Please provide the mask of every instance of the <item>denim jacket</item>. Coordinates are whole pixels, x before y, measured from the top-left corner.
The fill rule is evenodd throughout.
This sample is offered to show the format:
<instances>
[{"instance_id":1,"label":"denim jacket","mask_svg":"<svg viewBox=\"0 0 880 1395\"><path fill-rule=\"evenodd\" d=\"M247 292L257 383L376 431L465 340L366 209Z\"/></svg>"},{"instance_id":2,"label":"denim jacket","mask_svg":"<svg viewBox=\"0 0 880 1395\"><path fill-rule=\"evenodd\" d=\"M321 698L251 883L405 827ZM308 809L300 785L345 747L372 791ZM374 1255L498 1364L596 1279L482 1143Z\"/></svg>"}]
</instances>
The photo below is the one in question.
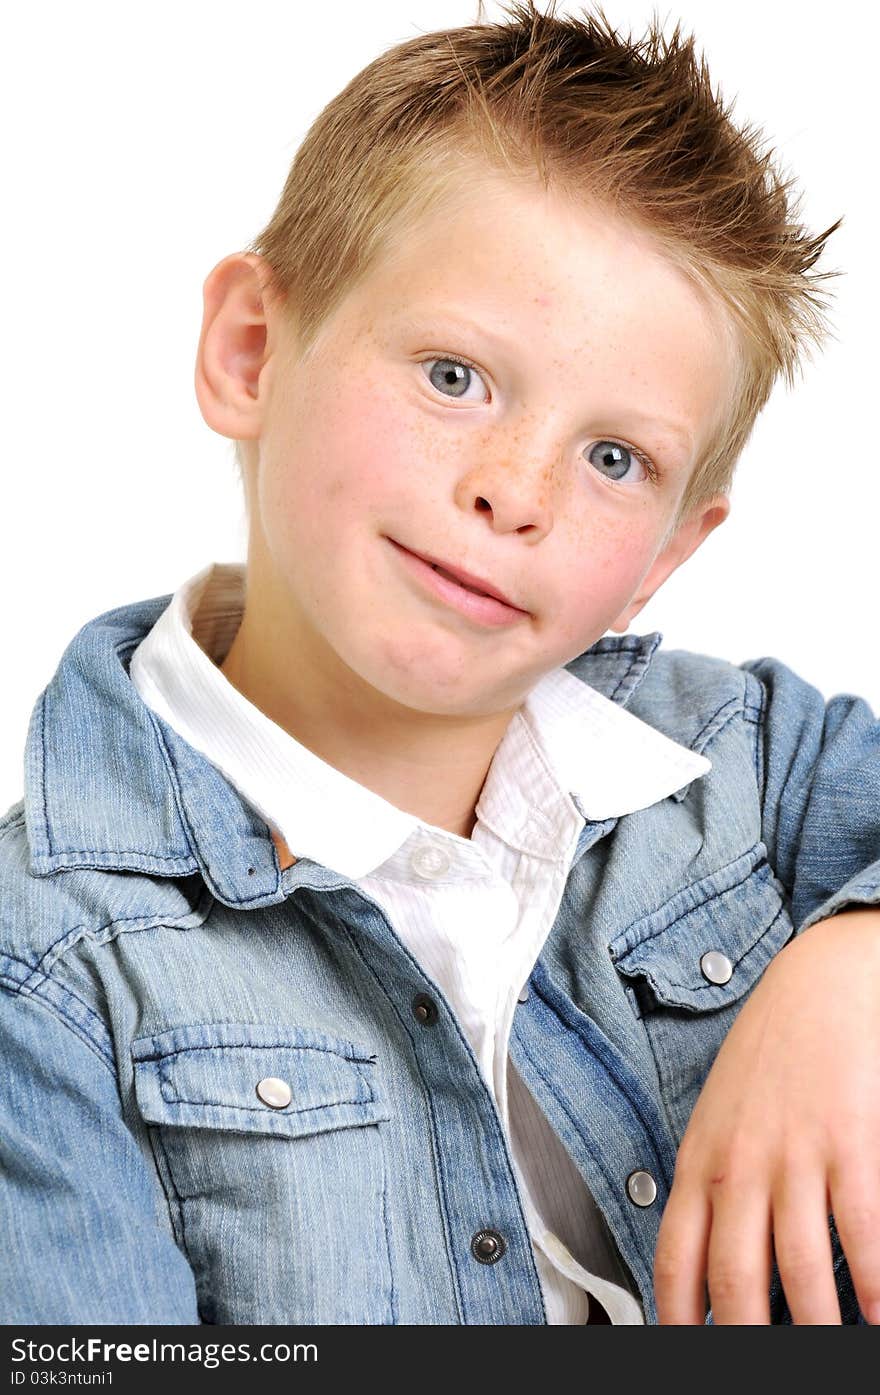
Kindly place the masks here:
<instances>
[{"instance_id":1,"label":"denim jacket","mask_svg":"<svg viewBox=\"0 0 880 1395\"><path fill-rule=\"evenodd\" d=\"M422 972L377 905L348 879L304 857L282 870L270 829L220 772L143 703L127 673L132 652L170 602L168 595L116 608L87 623L72 640L30 717L23 798L0 819L0 1123L3 1322L56 1324L545 1324L546 1313L504 1130L472 1051L440 988ZM774 657L740 663L661 647L661 634L605 636L567 666L571 673L677 742L712 759L708 774L643 810L583 827L557 917L534 968L510 1036L510 1057L587 1183L638 1286L647 1322L656 1323L652 1257L680 1141L719 1046L768 963L795 934L851 904L880 904L880 725L864 699L842 693L830 700ZM832 1217L833 1258L844 1322L863 1322ZM770 1320L792 1321L774 1265ZM275 1079L290 1085L290 1101L271 1100Z\"/></svg>"}]
</instances>

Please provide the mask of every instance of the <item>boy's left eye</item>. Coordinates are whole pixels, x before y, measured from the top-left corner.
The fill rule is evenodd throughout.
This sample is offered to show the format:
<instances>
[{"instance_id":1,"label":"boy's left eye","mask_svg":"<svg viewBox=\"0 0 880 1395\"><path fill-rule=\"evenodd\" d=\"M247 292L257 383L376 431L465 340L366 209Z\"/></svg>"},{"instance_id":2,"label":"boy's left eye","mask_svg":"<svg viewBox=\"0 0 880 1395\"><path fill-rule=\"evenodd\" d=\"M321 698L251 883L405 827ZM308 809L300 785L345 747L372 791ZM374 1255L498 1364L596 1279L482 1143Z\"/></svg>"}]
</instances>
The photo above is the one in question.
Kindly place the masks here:
<instances>
[{"instance_id":1,"label":"boy's left eye","mask_svg":"<svg viewBox=\"0 0 880 1395\"><path fill-rule=\"evenodd\" d=\"M460 400L471 400L466 395L473 379L484 381L475 366L462 358L448 355L423 360L421 366L430 370L427 375L432 385L437 391L450 398ZM476 400L486 401L485 397Z\"/></svg>"}]
</instances>

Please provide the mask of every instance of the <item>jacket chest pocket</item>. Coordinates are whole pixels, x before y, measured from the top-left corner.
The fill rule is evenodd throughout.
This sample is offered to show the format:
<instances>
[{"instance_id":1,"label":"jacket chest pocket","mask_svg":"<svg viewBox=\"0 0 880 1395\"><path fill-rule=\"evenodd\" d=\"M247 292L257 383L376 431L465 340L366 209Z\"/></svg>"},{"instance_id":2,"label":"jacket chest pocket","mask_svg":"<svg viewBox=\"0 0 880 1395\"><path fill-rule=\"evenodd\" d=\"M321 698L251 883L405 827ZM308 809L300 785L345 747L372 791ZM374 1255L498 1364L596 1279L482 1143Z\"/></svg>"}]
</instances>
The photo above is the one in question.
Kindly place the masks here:
<instances>
[{"instance_id":1,"label":"jacket chest pocket","mask_svg":"<svg viewBox=\"0 0 880 1395\"><path fill-rule=\"evenodd\" d=\"M380 1124L391 1117L376 1084L376 1057L354 1044L310 1029L224 1022L193 1024L134 1040L132 1047L136 1101L149 1130L156 1162L169 1201L178 1244L187 1256L195 1276L202 1320L216 1324L391 1323L394 1313L384 1139Z\"/></svg>"},{"instance_id":2,"label":"jacket chest pocket","mask_svg":"<svg viewBox=\"0 0 880 1395\"><path fill-rule=\"evenodd\" d=\"M773 957L795 934L784 891L766 859L766 847L760 842L749 852L674 897L671 901L618 936L609 948L617 969L626 981L626 993L635 1014L642 1021L656 1063L663 1101L677 1148L713 1061L737 1014Z\"/></svg>"}]
</instances>

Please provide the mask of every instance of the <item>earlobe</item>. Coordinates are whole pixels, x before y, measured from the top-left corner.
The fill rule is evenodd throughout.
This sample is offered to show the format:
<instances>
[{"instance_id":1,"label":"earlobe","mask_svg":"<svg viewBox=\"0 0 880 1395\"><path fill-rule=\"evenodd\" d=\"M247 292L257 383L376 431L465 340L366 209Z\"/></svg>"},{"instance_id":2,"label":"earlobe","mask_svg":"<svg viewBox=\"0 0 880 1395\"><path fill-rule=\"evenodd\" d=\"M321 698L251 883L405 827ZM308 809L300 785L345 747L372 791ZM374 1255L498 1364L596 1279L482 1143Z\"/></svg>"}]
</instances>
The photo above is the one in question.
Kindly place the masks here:
<instances>
[{"instance_id":1,"label":"earlobe","mask_svg":"<svg viewBox=\"0 0 880 1395\"><path fill-rule=\"evenodd\" d=\"M237 440L256 439L260 434L265 404L261 375L268 358L267 311L260 276L263 259L255 254L232 254L217 264L206 279L203 290L203 317L195 370L195 389L199 406L206 423L220 434Z\"/></svg>"}]
</instances>

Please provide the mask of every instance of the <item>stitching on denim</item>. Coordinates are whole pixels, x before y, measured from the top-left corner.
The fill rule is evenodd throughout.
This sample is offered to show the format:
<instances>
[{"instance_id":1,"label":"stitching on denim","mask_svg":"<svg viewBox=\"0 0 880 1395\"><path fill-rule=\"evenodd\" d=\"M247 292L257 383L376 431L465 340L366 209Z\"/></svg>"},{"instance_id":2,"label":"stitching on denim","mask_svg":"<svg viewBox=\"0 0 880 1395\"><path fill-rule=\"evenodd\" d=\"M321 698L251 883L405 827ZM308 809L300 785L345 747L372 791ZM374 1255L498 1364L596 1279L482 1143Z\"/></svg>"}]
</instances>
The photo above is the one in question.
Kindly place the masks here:
<instances>
[{"instance_id":1,"label":"stitching on denim","mask_svg":"<svg viewBox=\"0 0 880 1395\"><path fill-rule=\"evenodd\" d=\"M393 1261L389 1223L387 1176L387 1170L384 1144L380 1138L381 1155L383 1172L382 1197L382 1219L385 1236L389 1281L391 1317L393 1326L397 1324L398 1316L396 1293L394 1281Z\"/></svg>"},{"instance_id":2,"label":"stitching on denim","mask_svg":"<svg viewBox=\"0 0 880 1395\"><path fill-rule=\"evenodd\" d=\"M53 852L53 841L48 818L46 799L46 771L47 767L45 707L47 694L47 690L44 690L39 701L38 718L38 724L40 736L41 759L39 785L39 795L48 847Z\"/></svg>"},{"instance_id":3,"label":"stitching on denim","mask_svg":"<svg viewBox=\"0 0 880 1395\"><path fill-rule=\"evenodd\" d=\"M169 772L169 781L172 787L176 807L181 823L190 839L191 847L198 850L207 865L207 860L202 852L202 846L186 813L183 802L180 781L176 765L163 733L151 709L147 708L148 714L155 730L156 738L164 755ZM236 901L236 907L245 907L258 902L263 902L267 894L265 890L255 892L252 896L242 897ZM275 886L270 889L270 895L278 891L281 878L280 864L276 855L274 859L276 870Z\"/></svg>"},{"instance_id":4,"label":"stitching on denim","mask_svg":"<svg viewBox=\"0 0 880 1395\"><path fill-rule=\"evenodd\" d=\"M521 1035L518 1041L523 1052L561 1107L597 1165L610 1191L615 1192L616 1184L604 1165L600 1150L592 1147L590 1130L582 1129L576 1117L556 1092L552 1075L547 1073L529 1051ZM583 1045L579 1034L562 1019L538 988L537 995L564 1029L578 1040L579 1044ZM641 1253L640 1243L641 1238L631 1222L627 1213L623 1211L624 1222L637 1251ZM620 1084L609 1071L609 1077L612 1078L619 1094L624 1094ZM644 1123L638 1110L634 1109L641 1122L644 1128ZM629 1096L624 1096L630 1104ZM650 1138L650 1131L646 1129L646 1132Z\"/></svg>"},{"instance_id":5,"label":"stitching on denim","mask_svg":"<svg viewBox=\"0 0 880 1395\"><path fill-rule=\"evenodd\" d=\"M199 928L207 918L216 899L204 885L194 909L176 919L149 911L139 915L114 918L94 928L82 923L65 931L45 950L34 971L45 974L64 953L85 938L100 947L112 943L118 933L126 933L124 927L133 921L148 921L138 928L144 931L166 928L171 929L180 928L182 921L190 921L193 916L199 916L204 905L204 913L195 925L190 925L185 928ZM116 934L105 933L116 929Z\"/></svg>"},{"instance_id":6,"label":"stitching on denim","mask_svg":"<svg viewBox=\"0 0 880 1395\"><path fill-rule=\"evenodd\" d=\"M361 960L365 968L384 993L392 1010L398 1018L411 1043L412 1059L422 1085L423 1096L431 1121L431 1150L434 1167L436 1193L445 1224L443 1228L444 1245L452 1281L457 1311L461 1324L465 1321L459 1269L454 1251L450 1248L451 1222L446 1203L448 1183L442 1151L438 1146L438 1122L431 1092L424 1080L410 1027L382 981L364 956L348 926L342 922L345 933L354 951ZM422 972L413 959L413 964Z\"/></svg>"},{"instance_id":7,"label":"stitching on denim","mask_svg":"<svg viewBox=\"0 0 880 1395\"><path fill-rule=\"evenodd\" d=\"M615 1061L613 1057L606 1063L604 1052L601 1058L607 1074L614 1084L619 1094L627 1100L640 1123L646 1136L651 1143L661 1172L665 1173L664 1160L659 1146L655 1143L651 1128L642 1111L641 1107L627 1094ZM576 1027L566 1022L561 1014L542 990L539 983L533 977L531 981L539 999L568 1032L573 1034L579 1041L583 1040L580 1033ZM543 970L544 976L551 989L576 1011L576 1005L556 988L548 974Z\"/></svg>"},{"instance_id":8,"label":"stitching on denim","mask_svg":"<svg viewBox=\"0 0 880 1395\"><path fill-rule=\"evenodd\" d=\"M296 1043L281 1041L268 1042L210 1043L177 1048L170 1051L157 1050L148 1055L135 1058L137 1064L163 1060L170 1060L179 1055L199 1051L254 1050L289 1050L320 1051L354 1063L375 1064L375 1056L364 1056L348 1055L332 1047L318 1044ZM236 1025L233 1021L222 1025Z\"/></svg>"},{"instance_id":9,"label":"stitching on denim","mask_svg":"<svg viewBox=\"0 0 880 1395\"><path fill-rule=\"evenodd\" d=\"M269 1109L267 1105L262 1109L257 1105L231 1105L223 1099L188 1099L183 1095L175 1095L167 1100L168 1105L198 1105L198 1109L233 1109L241 1115L263 1115L288 1119L294 1115L313 1115L320 1109L338 1109L345 1105L369 1105L371 1099L333 1099L324 1105L305 1105L300 1109ZM375 1119L361 1119L359 1123L375 1123ZM208 1127L221 1127L216 1124L208 1124Z\"/></svg>"},{"instance_id":10,"label":"stitching on denim","mask_svg":"<svg viewBox=\"0 0 880 1395\"><path fill-rule=\"evenodd\" d=\"M391 1010L398 1019L411 1045L413 1063L421 1081L424 1099L431 1121L431 1148L438 1201L444 1220L443 1237L459 1319L465 1321L458 1262L450 1243L452 1227L446 1201L449 1183L442 1152L438 1145L438 1121L431 1091L425 1083L415 1046L411 1025L404 1017L382 979L369 963L348 924L340 918L336 917L352 949L386 998ZM398 941L419 977L427 977L405 944ZM532 1256L535 1279L545 1323L547 1319L546 1309L536 1266ZM514 1187L514 1194L524 1230L528 1233L518 1189ZM374 905L363 892L353 886L352 891L372 910ZM300 912L320 929L324 928L301 903ZM450 1024L464 1043L464 1038L454 1014L450 1016ZM502 1134L502 1144L507 1146Z\"/></svg>"},{"instance_id":11,"label":"stitching on denim","mask_svg":"<svg viewBox=\"0 0 880 1395\"><path fill-rule=\"evenodd\" d=\"M151 853L144 853L143 848L133 849L115 849L109 850L105 847L101 848L78 849L66 847L60 850L51 852L51 856L83 855L99 855L103 857L107 856L109 851L120 856L134 856L141 857L149 864L156 862L170 862L190 865L192 856L185 854L179 854L167 857ZM100 867L95 869L86 868L81 870L107 870L114 871L119 869Z\"/></svg>"},{"instance_id":12,"label":"stitching on denim","mask_svg":"<svg viewBox=\"0 0 880 1395\"><path fill-rule=\"evenodd\" d=\"M726 700L721 705L706 721L694 737L691 748L699 754L717 738L726 728L732 720L742 713L741 700L735 696ZM699 747L700 740L706 733L710 733L706 740L705 747ZM718 718L730 707L723 721L719 722ZM711 730L716 723L715 729Z\"/></svg>"},{"instance_id":13,"label":"stitching on denim","mask_svg":"<svg viewBox=\"0 0 880 1395\"><path fill-rule=\"evenodd\" d=\"M762 864L770 865L765 856L758 860L742 878L719 891L710 892L692 905L683 914L688 915L724 895L736 890L754 877ZM689 890L699 885L698 881L678 890L664 902L628 926L617 938L623 938L638 922L660 914L669 904L681 896L683 890ZM627 957L648 944L654 939L669 932L677 920L661 927L640 939L631 949L624 951L620 958ZM713 871L700 881L713 879L747 855L752 854L760 843L756 844Z\"/></svg>"},{"instance_id":14,"label":"stitching on denim","mask_svg":"<svg viewBox=\"0 0 880 1395\"><path fill-rule=\"evenodd\" d=\"M39 983L32 982L38 972L24 962L7 955L8 962L16 964L29 971L27 978L22 983L6 974L0 974L0 983L9 985L10 995L25 998L33 997L48 1009L50 1013L96 1053L116 1079L116 1067L112 1053L105 1051L93 1037L89 1036L84 1026L57 1006L40 990L42 982L51 982L55 989L75 1002L86 1015L91 1018L107 1033L107 1029L102 1019L81 999L70 989L43 974Z\"/></svg>"},{"instance_id":15,"label":"stitching on denim","mask_svg":"<svg viewBox=\"0 0 880 1395\"><path fill-rule=\"evenodd\" d=\"M182 1196L178 1190L171 1166L169 1157L160 1132L155 1126L149 1126L148 1133L155 1154L160 1154L165 1169L158 1167L158 1157L155 1164L158 1177L166 1198L166 1203L171 1211L171 1198L168 1194L168 1187L171 1192L176 1209L177 1220L182 1244L185 1251L190 1254L190 1248L187 1239ZM172 1226L175 1220L172 1214Z\"/></svg>"},{"instance_id":16,"label":"stitching on denim","mask_svg":"<svg viewBox=\"0 0 880 1395\"><path fill-rule=\"evenodd\" d=\"M204 1108L217 1108L239 1112L251 1112L265 1115L270 1111L268 1106L246 1106L208 1099L193 1100L176 1093L168 1064L168 1058L160 1058L157 1063L162 1097L166 1103L192 1105ZM330 1101L326 1103L303 1106L298 1108L286 1107L282 1110L271 1110L272 1114L284 1117L352 1104L373 1104L375 1101L372 1094L367 1100L360 1098ZM365 1120L360 1122L376 1122L369 1120Z\"/></svg>"},{"instance_id":17,"label":"stitching on denim","mask_svg":"<svg viewBox=\"0 0 880 1395\"><path fill-rule=\"evenodd\" d=\"M780 906L779 910L770 923L766 926L758 937L744 952L738 960L733 961L732 968L736 969L756 951L770 933L784 911L784 906ZM681 983L664 977L664 983L670 987L684 989L690 993L706 992L720 988L724 989L728 985L718 985L707 982L695 985L687 983ZM727 994L718 1004L723 1007L728 1001Z\"/></svg>"},{"instance_id":18,"label":"stitching on denim","mask_svg":"<svg viewBox=\"0 0 880 1395\"><path fill-rule=\"evenodd\" d=\"M761 811L763 817L766 789L763 732L763 725L768 696L768 691L764 682L748 670L744 669L747 691L753 688L757 690L758 700L757 707L748 709L755 714L752 719L755 724L754 747L754 763L756 782L759 794Z\"/></svg>"},{"instance_id":19,"label":"stitching on denim","mask_svg":"<svg viewBox=\"0 0 880 1395\"><path fill-rule=\"evenodd\" d=\"M424 1081L410 1023L403 1015L380 977L371 966L347 923L337 918L355 952L370 975L384 993L392 1010L399 1020L412 1045L412 1058L422 1084L424 1098L432 1123L432 1155L434 1162L438 1199L445 1222L444 1231L444 1243L453 1280L457 1308L461 1323L465 1322L458 1263L454 1251L450 1249L451 1221L446 1202L449 1181L442 1150L438 1145L438 1120L431 1091ZM510 1172L515 1177L512 1157L494 1103L490 1096L492 1107L490 1114L496 1136L500 1138L503 1150L510 1159ZM527 1256L531 1261L535 1284L545 1325L548 1321L544 1296L531 1244L527 1242ZM513 1189L514 1201L528 1242L529 1232L518 1187L515 1183ZM449 1023L467 1051L470 1050L454 1012L449 1013ZM403 942L398 941L420 977L428 977ZM360 899L373 908L369 898L357 888L353 888ZM478 1079L488 1095L488 1088L479 1070Z\"/></svg>"},{"instance_id":20,"label":"stitching on denim","mask_svg":"<svg viewBox=\"0 0 880 1395\"><path fill-rule=\"evenodd\" d=\"M357 1061L353 1061L354 1067L358 1077L361 1087L367 1093L360 1096L358 1102L374 1102L375 1097L373 1091L370 1081L361 1069L361 1063Z\"/></svg>"}]
</instances>

